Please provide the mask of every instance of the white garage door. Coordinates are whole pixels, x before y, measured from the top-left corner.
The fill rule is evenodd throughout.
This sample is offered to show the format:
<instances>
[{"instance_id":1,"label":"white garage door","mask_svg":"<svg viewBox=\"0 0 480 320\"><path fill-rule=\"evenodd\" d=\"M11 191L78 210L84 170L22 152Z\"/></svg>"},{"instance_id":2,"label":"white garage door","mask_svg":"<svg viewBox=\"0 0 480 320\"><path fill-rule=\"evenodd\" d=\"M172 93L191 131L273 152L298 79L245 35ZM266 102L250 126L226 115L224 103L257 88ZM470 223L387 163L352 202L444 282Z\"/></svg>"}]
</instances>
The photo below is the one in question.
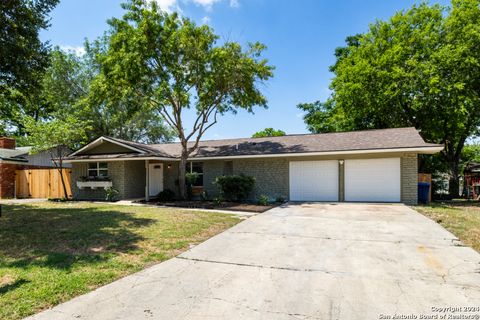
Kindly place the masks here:
<instances>
[{"instance_id":1,"label":"white garage door","mask_svg":"<svg viewBox=\"0 0 480 320\"><path fill-rule=\"evenodd\" d=\"M383 158L381 159L372 159L350 160L345 160L345 201L389 202L400 202L400 158Z\"/></svg>"},{"instance_id":2,"label":"white garage door","mask_svg":"<svg viewBox=\"0 0 480 320\"><path fill-rule=\"evenodd\" d=\"M290 201L338 201L338 163L337 159L332 161L294 161L290 162L289 172L290 186Z\"/></svg>"}]
</instances>

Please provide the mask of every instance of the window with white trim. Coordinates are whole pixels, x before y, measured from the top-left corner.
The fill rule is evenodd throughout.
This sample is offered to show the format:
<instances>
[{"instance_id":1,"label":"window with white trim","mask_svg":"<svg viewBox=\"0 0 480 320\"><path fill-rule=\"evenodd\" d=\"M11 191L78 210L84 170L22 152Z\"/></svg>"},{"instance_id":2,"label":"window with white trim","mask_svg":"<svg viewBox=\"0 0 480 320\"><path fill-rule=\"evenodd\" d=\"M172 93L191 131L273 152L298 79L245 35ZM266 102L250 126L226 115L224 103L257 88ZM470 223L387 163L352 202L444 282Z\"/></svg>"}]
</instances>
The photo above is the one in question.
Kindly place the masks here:
<instances>
[{"instance_id":1,"label":"window with white trim","mask_svg":"<svg viewBox=\"0 0 480 320\"><path fill-rule=\"evenodd\" d=\"M200 187L203 186L203 162L188 162L186 166L186 172L188 173L192 173L194 172L198 174L198 177L193 185L194 186Z\"/></svg>"},{"instance_id":2,"label":"window with white trim","mask_svg":"<svg viewBox=\"0 0 480 320\"><path fill-rule=\"evenodd\" d=\"M88 166L88 176L91 177L108 177L108 163L106 162L97 162L93 163L89 163Z\"/></svg>"}]
</instances>

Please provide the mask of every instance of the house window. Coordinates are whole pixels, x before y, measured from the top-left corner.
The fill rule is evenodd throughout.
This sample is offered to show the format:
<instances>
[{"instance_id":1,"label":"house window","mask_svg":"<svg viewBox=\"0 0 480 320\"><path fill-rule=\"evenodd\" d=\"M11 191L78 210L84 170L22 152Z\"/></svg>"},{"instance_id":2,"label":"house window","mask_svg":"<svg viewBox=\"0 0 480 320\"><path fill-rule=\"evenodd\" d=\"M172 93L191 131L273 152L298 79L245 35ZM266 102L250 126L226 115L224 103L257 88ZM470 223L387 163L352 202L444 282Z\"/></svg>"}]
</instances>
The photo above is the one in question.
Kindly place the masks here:
<instances>
[{"instance_id":1,"label":"house window","mask_svg":"<svg viewBox=\"0 0 480 320\"><path fill-rule=\"evenodd\" d=\"M96 162L94 163L89 163L88 166L88 176L91 177L107 177L108 175L108 163L104 162Z\"/></svg>"},{"instance_id":2,"label":"house window","mask_svg":"<svg viewBox=\"0 0 480 320\"><path fill-rule=\"evenodd\" d=\"M233 175L233 161L225 161L224 164L224 175Z\"/></svg>"},{"instance_id":3,"label":"house window","mask_svg":"<svg viewBox=\"0 0 480 320\"><path fill-rule=\"evenodd\" d=\"M188 162L186 168L186 172L189 173L194 173L194 172L198 174L198 177L193 185L194 186L203 186L203 163L201 162Z\"/></svg>"}]
</instances>

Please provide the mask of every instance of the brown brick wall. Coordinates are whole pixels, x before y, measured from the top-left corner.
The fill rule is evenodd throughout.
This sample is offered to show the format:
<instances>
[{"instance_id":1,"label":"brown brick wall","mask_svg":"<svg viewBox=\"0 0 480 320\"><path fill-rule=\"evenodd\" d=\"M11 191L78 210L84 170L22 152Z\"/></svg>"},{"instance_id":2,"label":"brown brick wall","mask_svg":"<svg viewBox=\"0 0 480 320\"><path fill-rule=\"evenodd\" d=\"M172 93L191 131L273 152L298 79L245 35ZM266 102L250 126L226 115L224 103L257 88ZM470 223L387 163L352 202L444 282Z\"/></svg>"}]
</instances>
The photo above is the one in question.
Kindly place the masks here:
<instances>
[{"instance_id":1,"label":"brown brick wall","mask_svg":"<svg viewBox=\"0 0 480 320\"><path fill-rule=\"evenodd\" d=\"M0 148L11 149L15 149L16 145L16 143L15 139L6 137L0 137Z\"/></svg>"},{"instance_id":2,"label":"brown brick wall","mask_svg":"<svg viewBox=\"0 0 480 320\"><path fill-rule=\"evenodd\" d=\"M145 160L138 160L136 161L113 161L108 163L108 174L112 180L113 188L118 190L120 199L139 198L145 196ZM72 190L74 199L85 200L105 200L105 190L101 188L95 189L85 188L81 190L77 187L77 182L81 176L87 176L88 163L81 162L83 163L73 163L72 170Z\"/></svg>"},{"instance_id":3,"label":"brown brick wall","mask_svg":"<svg viewBox=\"0 0 480 320\"><path fill-rule=\"evenodd\" d=\"M17 164L0 163L0 198L13 198L15 195L15 171L17 167Z\"/></svg>"}]
</instances>

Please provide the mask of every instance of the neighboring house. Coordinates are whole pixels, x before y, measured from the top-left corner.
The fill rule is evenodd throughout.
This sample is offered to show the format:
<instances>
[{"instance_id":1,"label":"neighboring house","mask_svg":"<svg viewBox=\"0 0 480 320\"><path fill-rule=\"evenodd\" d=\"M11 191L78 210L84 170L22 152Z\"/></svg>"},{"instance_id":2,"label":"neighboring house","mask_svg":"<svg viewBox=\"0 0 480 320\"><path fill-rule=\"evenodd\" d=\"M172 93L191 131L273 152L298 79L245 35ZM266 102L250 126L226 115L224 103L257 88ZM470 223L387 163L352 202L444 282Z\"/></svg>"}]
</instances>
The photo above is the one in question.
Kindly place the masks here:
<instances>
[{"instance_id":1,"label":"neighboring house","mask_svg":"<svg viewBox=\"0 0 480 320\"><path fill-rule=\"evenodd\" d=\"M15 171L23 169L33 169L52 168L55 166L52 162L51 157L48 151L42 152L35 154L30 154L32 147L16 147L16 143L15 139L6 137L0 137L0 199L5 198L11 198L15 197ZM71 165L67 165L68 168Z\"/></svg>"},{"instance_id":2,"label":"neighboring house","mask_svg":"<svg viewBox=\"0 0 480 320\"><path fill-rule=\"evenodd\" d=\"M219 195L219 190L213 183L216 177L221 175L242 174L254 176L256 180L255 188L250 196L252 200L263 194L274 200L280 197L294 201L356 201L417 203L417 154L435 154L443 149L442 145L425 143L415 128L399 128L338 133L289 135L277 137L235 139L202 141L189 160L186 170L200 174L194 190L198 193L205 192L210 198ZM72 188L74 199L104 199L105 187L112 186L118 190L121 198L152 198L165 189L170 189L178 194L178 167L181 148L179 143L152 144L148 145L106 137L101 137L68 156L65 161L72 163Z\"/></svg>"}]
</instances>

